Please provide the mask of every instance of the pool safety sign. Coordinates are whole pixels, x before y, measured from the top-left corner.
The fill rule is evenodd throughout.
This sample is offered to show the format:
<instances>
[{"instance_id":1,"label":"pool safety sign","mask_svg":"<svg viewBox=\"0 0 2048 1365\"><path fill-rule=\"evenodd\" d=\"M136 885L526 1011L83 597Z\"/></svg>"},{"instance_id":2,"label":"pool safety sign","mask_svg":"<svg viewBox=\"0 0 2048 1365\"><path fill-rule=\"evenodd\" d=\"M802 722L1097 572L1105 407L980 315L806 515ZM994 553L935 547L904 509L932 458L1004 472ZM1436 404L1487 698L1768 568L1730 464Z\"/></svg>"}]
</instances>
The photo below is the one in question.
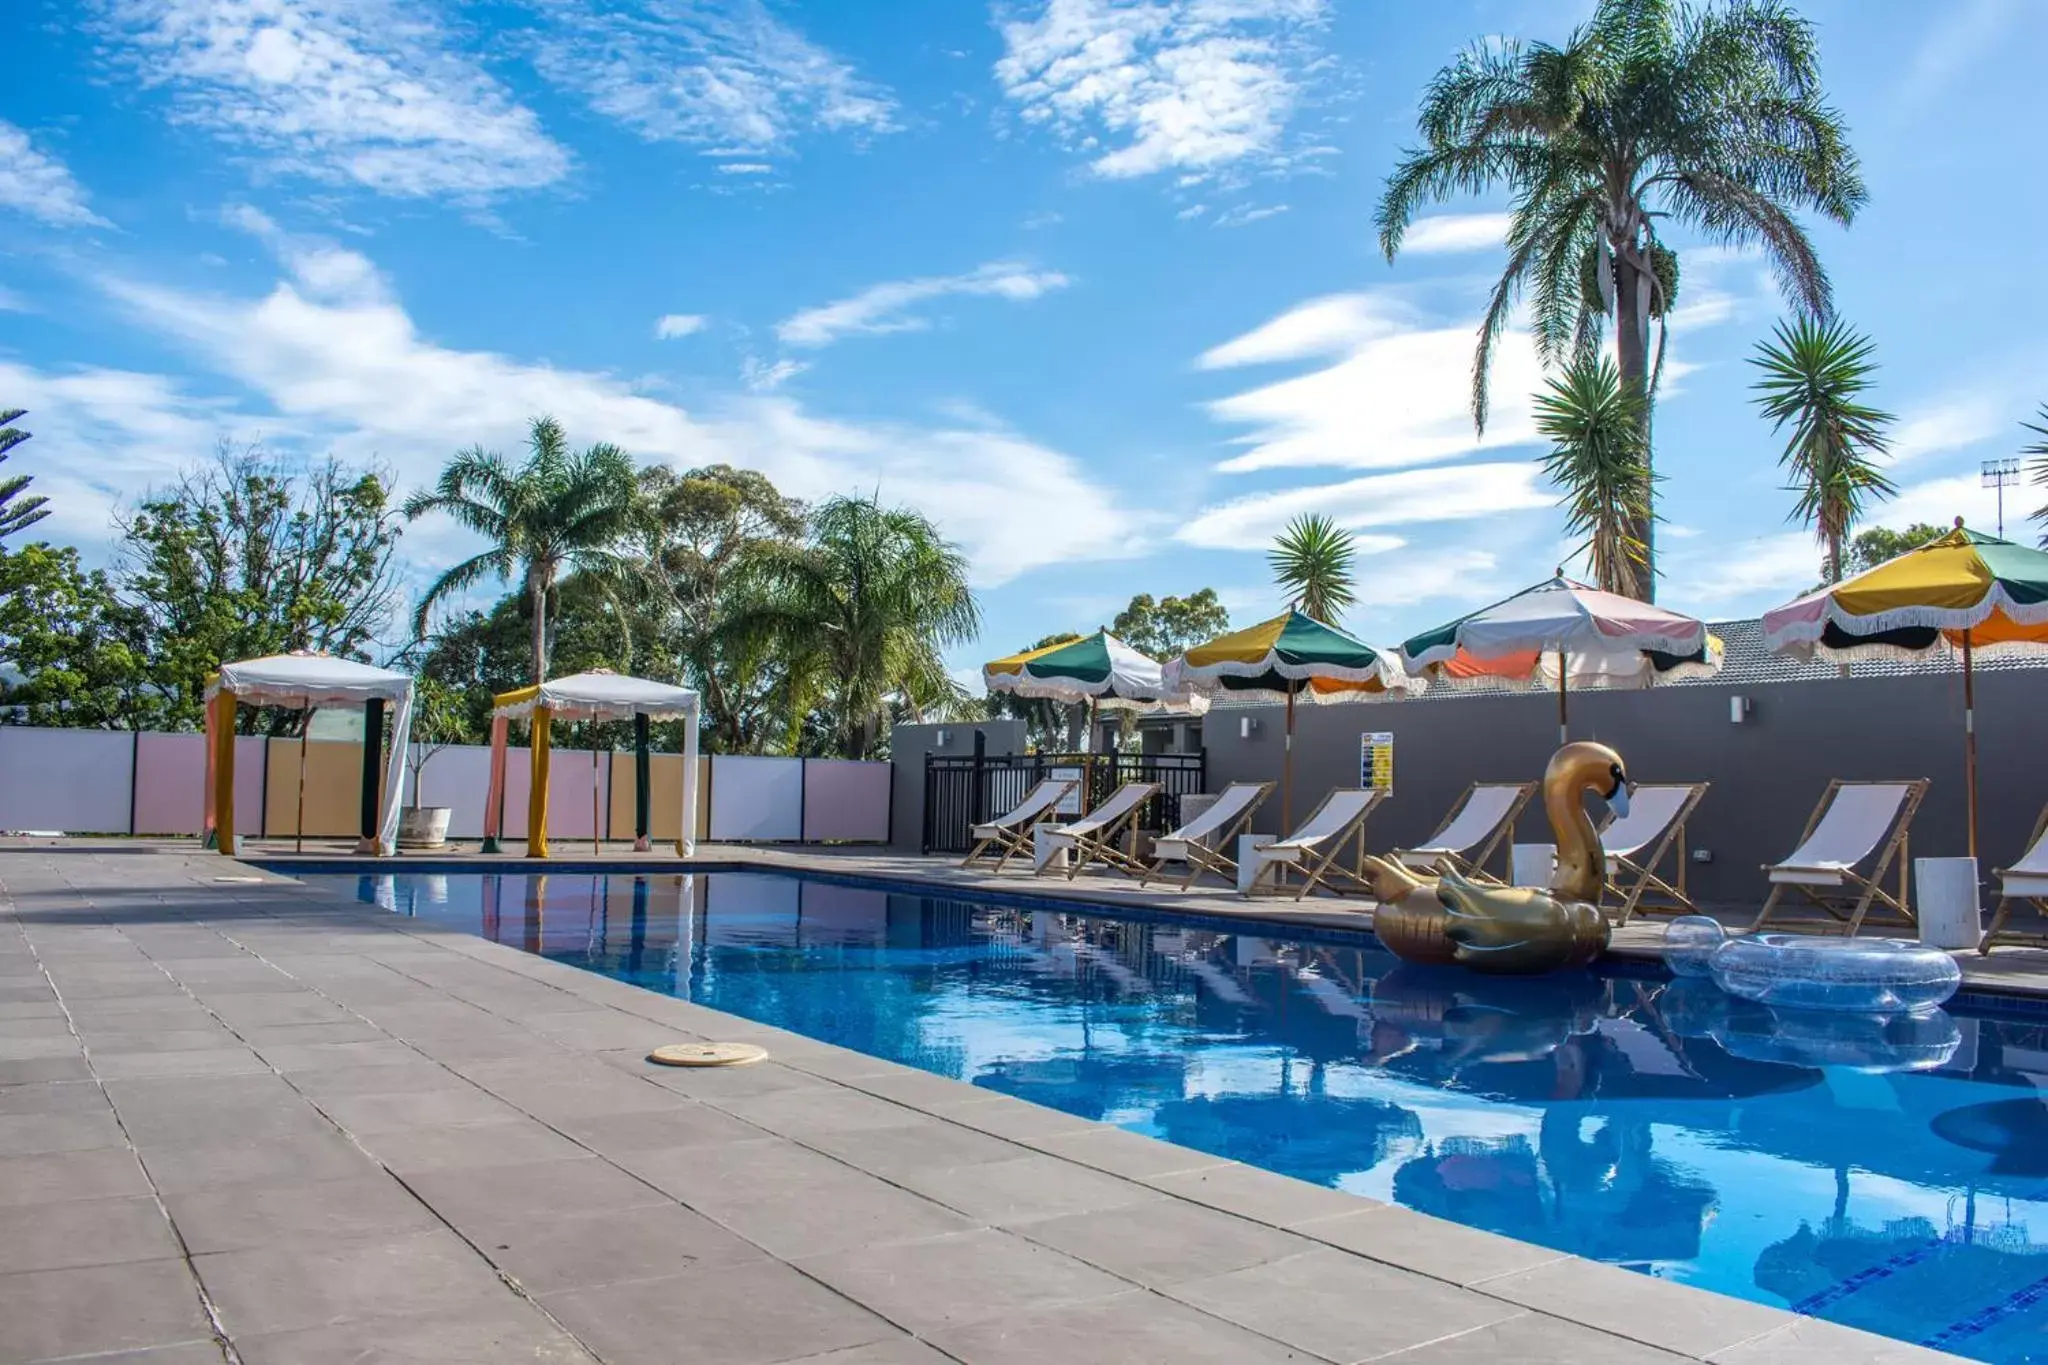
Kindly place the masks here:
<instances>
[{"instance_id":1,"label":"pool safety sign","mask_svg":"<svg viewBox=\"0 0 2048 1365\"><path fill-rule=\"evenodd\" d=\"M1394 737L1391 732L1368 732L1361 735L1361 753L1360 786L1375 789L1391 794L1393 789Z\"/></svg>"},{"instance_id":2,"label":"pool safety sign","mask_svg":"<svg viewBox=\"0 0 2048 1365\"><path fill-rule=\"evenodd\" d=\"M1061 798L1054 809L1057 815L1077 815L1083 813L1083 802L1086 773L1084 767L1056 767L1049 770L1048 777L1056 781L1069 781L1075 784Z\"/></svg>"}]
</instances>

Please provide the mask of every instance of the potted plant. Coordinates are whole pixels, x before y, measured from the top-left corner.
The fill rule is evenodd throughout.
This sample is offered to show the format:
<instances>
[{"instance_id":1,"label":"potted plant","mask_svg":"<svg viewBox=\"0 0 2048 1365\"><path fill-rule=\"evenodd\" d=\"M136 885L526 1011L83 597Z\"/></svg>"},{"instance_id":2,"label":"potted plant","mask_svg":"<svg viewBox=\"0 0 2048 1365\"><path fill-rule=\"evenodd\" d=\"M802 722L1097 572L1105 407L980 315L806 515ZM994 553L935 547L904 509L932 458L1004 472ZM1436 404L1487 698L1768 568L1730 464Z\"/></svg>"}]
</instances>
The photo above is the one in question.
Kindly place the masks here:
<instances>
[{"instance_id":1,"label":"potted plant","mask_svg":"<svg viewBox=\"0 0 2048 1365\"><path fill-rule=\"evenodd\" d=\"M463 741L466 719L461 695L438 680L421 677L414 686L412 740L405 759L410 769L411 803L402 809L398 835L400 848L437 850L445 845L453 808L423 804L423 772L429 760L436 754Z\"/></svg>"}]
</instances>

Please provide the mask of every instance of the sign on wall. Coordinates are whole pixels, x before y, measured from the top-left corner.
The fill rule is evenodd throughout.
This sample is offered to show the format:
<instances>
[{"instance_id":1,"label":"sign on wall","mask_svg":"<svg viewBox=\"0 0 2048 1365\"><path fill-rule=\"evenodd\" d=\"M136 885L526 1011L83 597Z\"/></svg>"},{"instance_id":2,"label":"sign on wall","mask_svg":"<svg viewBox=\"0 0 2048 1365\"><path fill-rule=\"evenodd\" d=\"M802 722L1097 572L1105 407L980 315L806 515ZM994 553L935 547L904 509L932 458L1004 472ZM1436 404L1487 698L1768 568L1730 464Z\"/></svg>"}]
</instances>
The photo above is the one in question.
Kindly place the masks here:
<instances>
[{"instance_id":1,"label":"sign on wall","mask_svg":"<svg viewBox=\"0 0 2048 1365\"><path fill-rule=\"evenodd\" d=\"M1049 778L1056 781L1070 781L1076 784L1064 794L1055 809L1058 815L1077 815L1084 812L1085 770L1080 767L1055 767L1048 771Z\"/></svg>"},{"instance_id":2,"label":"sign on wall","mask_svg":"<svg viewBox=\"0 0 2048 1365\"><path fill-rule=\"evenodd\" d=\"M1391 732L1368 732L1361 735L1360 786L1383 791L1391 795L1393 790L1394 737Z\"/></svg>"}]
</instances>

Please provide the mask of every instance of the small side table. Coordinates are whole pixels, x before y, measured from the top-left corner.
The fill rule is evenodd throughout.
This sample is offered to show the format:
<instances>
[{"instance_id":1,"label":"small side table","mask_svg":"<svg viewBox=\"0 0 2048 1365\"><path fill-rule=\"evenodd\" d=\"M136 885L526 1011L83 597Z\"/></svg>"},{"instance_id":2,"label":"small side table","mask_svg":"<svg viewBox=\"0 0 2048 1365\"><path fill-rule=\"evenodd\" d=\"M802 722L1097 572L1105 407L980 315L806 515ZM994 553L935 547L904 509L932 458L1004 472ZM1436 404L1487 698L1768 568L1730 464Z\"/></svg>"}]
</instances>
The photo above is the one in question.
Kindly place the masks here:
<instances>
[{"instance_id":1,"label":"small side table","mask_svg":"<svg viewBox=\"0 0 2048 1365\"><path fill-rule=\"evenodd\" d=\"M1049 867L1057 871L1065 871L1069 865L1069 844L1055 841L1053 837L1058 827L1047 821L1033 827L1033 857L1034 871L1043 871Z\"/></svg>"},{"instance_id":2,"label":"small side table","mask_svg":"<svg viewBox=\"0 0 2048 1365\"><path fill-rule=\"evenodd\" d=\"M1518 887L1530 887L1546 889L1551 885L1555 870L1555 845L1551 843L1518 844L1511 845L1511 885Z\"/></svg>"},{"instance_id":3,"label":"small side table","mask_svg":"<svg viewBox=\"0 0 2048 1365\"><path fill-rule=\"evenodd\" d=\"M1977 859L1969 857L1922 857L1914 860L1918 899L1914 912L1919 926L1919 942L1948 950L1977 948L1982 936Z\"/></svg>"}]
</instances>

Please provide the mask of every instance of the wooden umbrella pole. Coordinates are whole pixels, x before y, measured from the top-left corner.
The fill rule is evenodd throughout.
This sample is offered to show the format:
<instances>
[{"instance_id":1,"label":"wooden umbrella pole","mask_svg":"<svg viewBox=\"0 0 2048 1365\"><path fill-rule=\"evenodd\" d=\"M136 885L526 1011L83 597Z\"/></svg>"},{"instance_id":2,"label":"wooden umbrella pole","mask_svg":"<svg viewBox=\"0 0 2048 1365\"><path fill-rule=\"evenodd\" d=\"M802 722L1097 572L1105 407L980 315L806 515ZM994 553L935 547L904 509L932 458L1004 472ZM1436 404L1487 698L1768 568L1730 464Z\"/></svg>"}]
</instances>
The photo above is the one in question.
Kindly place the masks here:
<instances>
[{"instance_id":1,"label":"wooden umbrella pole","mask_svg":"<svg viewBox=\"0 0 2048 1365\"><path fill-rule=\"evenodd\" d=\"M295 821L295 853L303 853L305 793L305 781L307 761L307 745L312 709L309 705L303 709L301 735L298 759L297 809Z\"/></svg>"},{"instance_id":2,"label":"wooden umbrella pole","mask_svg":"<svg viewBox=\"0 0 2048 1365\"><path fill-rule=\"evenodd\" d=\"M1097 742L1096 725L1096 698L1091 694L1087 703L1087 713L1085 742L1083 814L1095 805L1095 763Z\"/></svg>"},{"instance_id":3,"label":"wooden umbrella pole","mask_svg":"<svg viewBox=\"0 0 2048 1365\"><path fill-rule=\"evenodd\" d=\"M1557 652L1559 673L1558 700L1559 739L1560 748L1568 743L1568 701L1567 670L1567 652L1562 646Z\"/></svg>"},{"instance_id":4,"label":"wooden umbrella pole","mask_svg":"<svg viewBox=\"0 0 2048 1365\"><path fill-rule=\"evenodd\" d=\"M1968 853L1973 860L1977 855L1978 798L1977 781L1977 741L1974 723L1974 691L1972 629L1966 628L1963 633L1963 664L1965 711L1965 748L1968 832Z\"/></svg>"},{"instance_id":5,"label":"wooden umbrella pole","mask_svg":"<svg viewBox=\"0 0 2048 1365\"><path fill-rule=\"evenodd\" d=\"M1292 753L1295 725L1295 704L1298 682L1290 678L1287 683L1285 730L1283 749L1282 816L1282 838L1292 835L1291 810L1292 772L1293 768Z\"/></svg>"}]
</instances>

